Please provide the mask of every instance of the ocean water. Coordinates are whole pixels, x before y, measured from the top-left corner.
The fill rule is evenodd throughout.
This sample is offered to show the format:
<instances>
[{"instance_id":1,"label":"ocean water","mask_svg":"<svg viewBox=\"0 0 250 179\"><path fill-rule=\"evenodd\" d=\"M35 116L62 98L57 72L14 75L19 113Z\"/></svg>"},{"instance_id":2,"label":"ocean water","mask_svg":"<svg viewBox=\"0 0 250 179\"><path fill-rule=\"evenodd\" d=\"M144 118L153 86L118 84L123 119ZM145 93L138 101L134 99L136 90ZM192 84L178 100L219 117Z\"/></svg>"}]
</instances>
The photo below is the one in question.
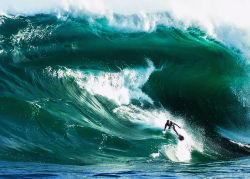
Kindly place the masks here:
<instances>
[{"instance_id":1,"label":"ocean water","mask_svg":"<svg viewBox=\"0 0 250 179\"><path fill-rule=\"evenodd\" d=\"M94 166L64 165L52 164L12 162L0 162L1 170L0 168L1 177L10 178L79 178L91 178L89 177L98 178L158 178L248 178L250 173L249 164L249 157L247 158L242 158L234 160L226 161L221 161L202 163L197 164L179 163L171 163L164 161L147 162L143 161L134 161L130 163L123 164L119 164L111 165L109 164Z\"/></svg>"},{"instance_id":2,"label":"ocean water","mask_svg":"<svg viewBox=\"0 0 250 179\"><path fill-rule=\"evenodd\" d=\"M248 20L250 4L248 1L196 1L148 0L119 2L111 0L92 1L68 0L46 0L34 2L30 0L19 1L9 0L1 0L0 5L0 177L32 178L37 177L149 177L224 177L248 178L250 174L250 136L250 112L250 70L249 66L250 48L250 24ZM184 136L185 141L179 141L174 134L163 135L162 131L167 120L171 120L180 125L178 132Z\"/></svg>"}]
</instances>

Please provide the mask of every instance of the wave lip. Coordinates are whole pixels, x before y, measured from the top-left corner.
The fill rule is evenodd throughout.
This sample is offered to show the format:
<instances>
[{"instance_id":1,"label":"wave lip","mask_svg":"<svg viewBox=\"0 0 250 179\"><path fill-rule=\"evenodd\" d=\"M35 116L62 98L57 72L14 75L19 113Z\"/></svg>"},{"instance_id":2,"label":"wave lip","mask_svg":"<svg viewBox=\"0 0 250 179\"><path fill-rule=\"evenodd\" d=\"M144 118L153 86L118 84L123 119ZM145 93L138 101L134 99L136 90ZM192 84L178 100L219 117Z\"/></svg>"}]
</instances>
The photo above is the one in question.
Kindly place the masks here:
<instances>
[{"instance_id":1,"label":"wave lip","mask_svg":"<svg viewBox=\"0 0 250 179\"><path fill-rule=\"evenodd\" d=\"M189 27L198 27L207 33L208 35L231 48L241 51L246 57L247 62L249 62L250 40L250 24L247 18L250 16L249 10L250 6L250 2L246 1L236 2L232 0L208 1L204 1L192 0L192 2L167 0L168 1L158 0L159 1L146 0L135 3L132 1L121 2L103 0L101 1L85 1L75 0L77 1L67 0L38 1L35 3L30 0L26 0L22 3L12 0L9 1L3 0L0 5L0 13L5 14L20 15L29 16L41 14L51 14L55 15L60 19L64 19L70 16L80 18L88 16L89 21L91 22L101 18L107 19L109 25L124 32L154 32L159 25L178 28L185 30ZM237 13L231 13L237 11Z\"/></svg>"}]
</instances>

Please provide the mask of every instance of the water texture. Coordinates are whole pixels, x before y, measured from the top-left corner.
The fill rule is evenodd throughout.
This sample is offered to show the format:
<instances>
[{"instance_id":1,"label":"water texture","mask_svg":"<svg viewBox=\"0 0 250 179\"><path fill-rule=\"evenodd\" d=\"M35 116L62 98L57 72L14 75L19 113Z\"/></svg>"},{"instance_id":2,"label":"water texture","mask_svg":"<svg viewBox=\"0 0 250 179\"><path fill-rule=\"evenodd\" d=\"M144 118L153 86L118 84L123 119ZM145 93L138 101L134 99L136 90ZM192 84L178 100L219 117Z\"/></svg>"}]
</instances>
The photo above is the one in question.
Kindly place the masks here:
<instances>
[{"instance_id":1,"label":"water texture","mask_svg":"<svg viewBox=\"0 0 250 179\"><path fill-rule=\"evenodd\" d=\"M131 2L122 2L127 12L116 3L111 1L90 2L72 1L51 1L35 5L26 0L27 7L14 1L1 1L0 16L0 159L2 166L6 166L10 173L1 171L3 177L15 173L16 177L39 177L69 175L73 173L77 176L78 168L82 171L94 171L80 174L78 176L94 176L111 175L127 177L149 176L158 177L167 175L171 177L190 176L198 165L197 177L214 177L217 170L218 177L226 177L232 170L243 171L237 177L245 177L249 172L250 137L249 99L249 35L250 29L242 14L246 13L244 6L248 7L249 3L245 2L236 4L230 0L224 14L228 14L233 5L243 13L231 14L230 20L221 17L218 9L211 11L210 3L215 3L219 8L220 3L203 1L206 11L195 12L173 1L155 1L154 10L146 5L153 2L147 1L140 7L136 2L133 8L127 5ZM185 141L179 141L175 135L163 135L162 130L167 119L174 121L182 127L179 131L184 137ZM28 171L33 171L31 164L39 168L33 174L17 169L24 163ZM66 167L70 172L64 171L40 172L50 167L58 169ZM121 170L115 170L116 166L121 166ZM240 21L235 20L238 16L242 17Z\"/></svg>"}]
</instances>

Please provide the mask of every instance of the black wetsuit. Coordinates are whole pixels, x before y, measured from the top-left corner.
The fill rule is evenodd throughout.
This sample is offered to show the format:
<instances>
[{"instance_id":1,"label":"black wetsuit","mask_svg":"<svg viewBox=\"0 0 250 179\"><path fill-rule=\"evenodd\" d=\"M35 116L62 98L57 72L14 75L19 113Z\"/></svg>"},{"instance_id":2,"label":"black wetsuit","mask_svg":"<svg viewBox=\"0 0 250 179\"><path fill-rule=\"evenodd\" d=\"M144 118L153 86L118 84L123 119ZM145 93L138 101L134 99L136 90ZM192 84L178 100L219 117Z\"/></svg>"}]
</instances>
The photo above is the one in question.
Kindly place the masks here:
<instances>
[{"instance_id":1,"label":"black wetsuit","mask_svg":"<svg viewBox=\"0 0 250 179\"><path fill-rule=\"evenodd\" d=\"M165 132L166 127L169 126L168 129L172 129L170 128L172 127L176 134L179 135L175 128L175 126L176 124L171 121L168 123L167 121L165 125L164 130Z\"/></svg>"}]
</instances>

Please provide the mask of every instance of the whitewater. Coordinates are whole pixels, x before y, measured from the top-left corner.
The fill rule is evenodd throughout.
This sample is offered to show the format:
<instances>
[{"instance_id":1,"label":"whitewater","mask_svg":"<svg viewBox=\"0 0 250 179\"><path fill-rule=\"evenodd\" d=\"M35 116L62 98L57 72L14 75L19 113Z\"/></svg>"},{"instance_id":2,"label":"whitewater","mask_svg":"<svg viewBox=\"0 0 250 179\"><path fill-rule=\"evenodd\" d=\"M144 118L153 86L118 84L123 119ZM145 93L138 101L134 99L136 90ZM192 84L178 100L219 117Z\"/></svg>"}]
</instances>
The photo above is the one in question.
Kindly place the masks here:
<instances>
[{"instance_id":1,"label":"whitewater","mask_svg":"<svg viewBox=\"0 0 250 179\"><path fill-rule=\"evenodd\" d=\"M0 177L71 177L167 177L249 177L250 131L249 127L250 119L250 79L249 61L250 55L250 26L249 17L250 2L246 0L237 1L225 0L192 0L188 1L160 0L123 1L107 0L55 0L31 1L1 0L0 5L0 167ZM182 127L176 129L186 140L180 141L173 131L162 133L166 120L171 120ZM241 171L233 176L234 171Z\"/></svg>"}]
</instances>

